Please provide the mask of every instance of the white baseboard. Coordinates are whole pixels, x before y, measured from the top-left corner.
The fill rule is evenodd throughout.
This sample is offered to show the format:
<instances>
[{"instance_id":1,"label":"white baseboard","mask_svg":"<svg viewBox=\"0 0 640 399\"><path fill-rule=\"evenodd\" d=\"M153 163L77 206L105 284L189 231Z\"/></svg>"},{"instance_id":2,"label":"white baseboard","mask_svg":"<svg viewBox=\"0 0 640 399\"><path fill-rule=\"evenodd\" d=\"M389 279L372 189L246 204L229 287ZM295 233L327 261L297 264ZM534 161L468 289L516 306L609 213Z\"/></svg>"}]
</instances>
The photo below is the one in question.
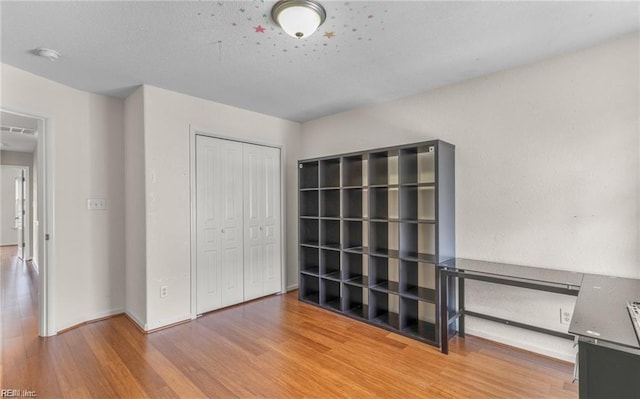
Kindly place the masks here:
<instances>
[{"instance_id":1,"label":"white baseboard","mask_svg":"<svg viewBox=\"0 0 640 399\"><path fill-rule=\"evenodd\" d=\"M146 331L145 327L145 323L142 322L139 318L129 311L125 311L125 313L130 319L132 321L137 324L140 329L144 331Z\"/></svg>"},{"instance_id":2,"label":"white baseboard","mask_svg":"<svg viewBox=\"0 0 640 399\"><path fill-rule=\"evenodd\" d=\"M104 318L124 313L124 308L120 307L116 308L113 308L109 310L101 312L99 312L92 316L88 321L89 322L94 320L98 320Z\"/></svg>"},{"instance_id":3,"label":"white baseboard","mask_svg":"<svg viewBox=\"0 0 640 399\"><path fill-rule=\"evenodd\" d=\"M511 339L474 329L465 328L465 333L492 341L500 343L543 355L575 364L575 353L560 352L519 340Z\"/></svg>"},{"instance_id":4,"label":"white baseboard","mask_svg":"<svg viewBox=\"0 0 640 399\"><path fill-rule=\"evenodd\" d=\"M152 323L146 323L144 326L144 330L147 331L154 330L170 326L179 323L192 320L192 316L190 313L167 319L161 319L156 321Z\"/></svg>"},{"instance_id":5,"label":"white baseboard","mask_svg":"<svg viewBox=\"0 0 640 399\"><path fill-rule=\"evenodd\" d=\"M286 290L288 291L286 292L289 292L295 290L299 288L298 284L296 284L288 286Z\"/></svg>"},{"instance_id":6,"label":"white baseboard","mask_svg":"<svg viewBox=\"0 0 640 399\"><path fill-rule=\"evenodd\" d=\"M66 323L60 328L56 327L56 331L55 335L69 330L75 328L98 321L116 315L124 313L124 309L120 307L118 308L114 308L109 310L96 313L87 318L77 319L70 322Z\"/></svg>"}]
</instances>

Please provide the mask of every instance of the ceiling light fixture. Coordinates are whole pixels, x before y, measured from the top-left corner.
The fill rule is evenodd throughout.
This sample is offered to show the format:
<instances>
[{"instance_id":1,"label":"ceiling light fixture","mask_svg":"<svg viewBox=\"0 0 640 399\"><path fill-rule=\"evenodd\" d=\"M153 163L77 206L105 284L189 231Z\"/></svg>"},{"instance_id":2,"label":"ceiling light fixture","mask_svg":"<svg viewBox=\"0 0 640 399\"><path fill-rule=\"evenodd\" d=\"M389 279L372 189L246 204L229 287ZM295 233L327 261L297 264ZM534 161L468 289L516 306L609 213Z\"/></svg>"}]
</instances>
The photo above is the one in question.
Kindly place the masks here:
<instances>
[{"instance_id":1,"label":"ceiling light fixture","mask_svg":"<svg viewBox=\"0 0 640 399\"><path fill-rule=\"evenodd\" d=\"M273 7L271 13L272 19L289 35L296 38L300 38L307 37L313 34L326 19L326 14L325 10L321 4L313 0L279 0Z\"/></svg>"},{"instance_id":2,"label":"ceiling light fixture","mask_svg":"<svg viewBox=\"0 0 640 399\"><path fill-rule=\"evenodd\" d=\"M37 48L36 51L37 55L46 58L50 61L55 61L60 57L60 53L54 50L46 48Z\"/></svg>"}]
</instances>

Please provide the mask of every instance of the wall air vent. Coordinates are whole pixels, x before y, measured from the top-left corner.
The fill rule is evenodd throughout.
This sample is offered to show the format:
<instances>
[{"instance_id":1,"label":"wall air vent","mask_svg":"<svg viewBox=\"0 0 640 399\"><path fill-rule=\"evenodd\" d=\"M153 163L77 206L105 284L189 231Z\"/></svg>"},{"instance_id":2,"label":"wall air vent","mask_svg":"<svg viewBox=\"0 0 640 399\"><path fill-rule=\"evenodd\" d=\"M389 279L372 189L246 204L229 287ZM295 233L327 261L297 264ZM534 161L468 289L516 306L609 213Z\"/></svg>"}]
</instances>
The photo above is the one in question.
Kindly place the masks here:
<instances>
[{"instance_id":1,"label":"wall air vent","mask_svg":"<svg viewBox=\"0 0 640 399\"><path fill-rule=\"evenodd\" d=\"M21 134L34 135L36 130L32 129L24 128L20 127L4 125L0 125L0 131L5 132L16 133Z\"/></svg>"}]
</instances>

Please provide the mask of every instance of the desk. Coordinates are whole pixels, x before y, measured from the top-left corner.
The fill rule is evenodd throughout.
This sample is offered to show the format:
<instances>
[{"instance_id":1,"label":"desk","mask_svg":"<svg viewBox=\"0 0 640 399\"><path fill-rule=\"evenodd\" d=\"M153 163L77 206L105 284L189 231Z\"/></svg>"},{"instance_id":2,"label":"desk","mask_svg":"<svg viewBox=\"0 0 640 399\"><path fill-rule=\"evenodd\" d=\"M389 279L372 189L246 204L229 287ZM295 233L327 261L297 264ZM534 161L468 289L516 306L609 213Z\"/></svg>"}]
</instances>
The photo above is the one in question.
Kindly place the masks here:
<instances>
[{"instance_id":1,"label":"desk","mask_svg":"<svg viewBox=\"0 0 640 399\"><path fill-rule=\"evenodd\" d=\"M507 264L459 258L457 258L438 264L439 296L439 328L441 348L442 353L448 353L448 339L456 331L452 326L454 322L458 321L458 335L464 337L465 322L464 317L468 315L522 328L573 340L573 336L569 334L470 311L465 308L464 295L464 279L471 279L499 284L576 296L578 295L583 276L581 273ZM457 312L452 305L452 282L454 278L458 278L458 307Z\"/></svg>"},{"instance_id":2,"label":"desk","mask_svg":"<svg viewBox=\"0 0 640 399\"><path fill-rule=\"evenodd\" d=\"M584 277L570 326L569 332L579 337L579 378L580 388L579 393L581 399L614 398L640 398L640 344L634 332L626 307L627 300L640 299L640 280L586 274Z\"/></svg>"}]
</instances>

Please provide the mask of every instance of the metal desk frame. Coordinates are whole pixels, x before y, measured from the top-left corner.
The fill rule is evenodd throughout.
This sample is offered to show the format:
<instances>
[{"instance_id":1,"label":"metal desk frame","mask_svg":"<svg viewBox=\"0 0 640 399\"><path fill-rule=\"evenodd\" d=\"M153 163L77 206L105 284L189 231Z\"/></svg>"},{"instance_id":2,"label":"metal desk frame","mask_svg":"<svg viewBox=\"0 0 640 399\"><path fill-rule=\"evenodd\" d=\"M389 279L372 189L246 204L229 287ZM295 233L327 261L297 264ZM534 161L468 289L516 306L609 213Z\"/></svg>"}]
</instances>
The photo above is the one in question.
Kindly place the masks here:
<instances>
[{"instance_id":1,"label":"metal desk frame","mask_svg":"<svg viewBox=\"0 0 640 399\"><path fill-rule=\"evenodd\" d=\"M558 337L573 340L574 335L514 321L472 311L465 309L464 280L469 279L510 286L574 296L578 295L581 286L564 283L521 278L513 275L482 273L438 264L439 298L440 307L439 311L440 323L439 327L441 353L447 354L450 333L453 329L452 324L458 321L458 328L457 332L460 337L465 337L465 315L476 317L496 322ZM458 278L458 309L453 313L448 299L449 294L450 280Z\"/></svg>"}]
</instances>

